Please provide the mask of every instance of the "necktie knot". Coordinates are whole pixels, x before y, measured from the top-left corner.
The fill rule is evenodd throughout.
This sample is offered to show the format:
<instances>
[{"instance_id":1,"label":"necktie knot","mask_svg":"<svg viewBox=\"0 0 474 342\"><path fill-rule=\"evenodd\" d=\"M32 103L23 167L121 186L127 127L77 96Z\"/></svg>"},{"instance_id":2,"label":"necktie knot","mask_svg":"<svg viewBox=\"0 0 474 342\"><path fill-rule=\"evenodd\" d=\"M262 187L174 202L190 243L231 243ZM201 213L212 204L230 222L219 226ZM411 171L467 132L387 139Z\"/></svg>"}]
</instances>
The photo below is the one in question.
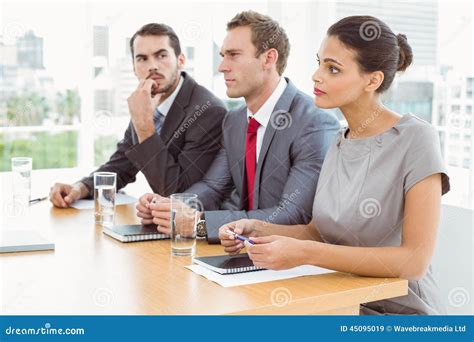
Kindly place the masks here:
<instances>
[{"instance_id":1,"label":"necktie knot","mask_svg":"<svg viewBox=\"0 0 474 342\"><path fill-rule=\"evenodd\" d=\"M247 133L252 133L254 134L258 132L257 131L260 125L258 121L253 118L250 118L248 125Z\"/></svg>"}]
</instances>

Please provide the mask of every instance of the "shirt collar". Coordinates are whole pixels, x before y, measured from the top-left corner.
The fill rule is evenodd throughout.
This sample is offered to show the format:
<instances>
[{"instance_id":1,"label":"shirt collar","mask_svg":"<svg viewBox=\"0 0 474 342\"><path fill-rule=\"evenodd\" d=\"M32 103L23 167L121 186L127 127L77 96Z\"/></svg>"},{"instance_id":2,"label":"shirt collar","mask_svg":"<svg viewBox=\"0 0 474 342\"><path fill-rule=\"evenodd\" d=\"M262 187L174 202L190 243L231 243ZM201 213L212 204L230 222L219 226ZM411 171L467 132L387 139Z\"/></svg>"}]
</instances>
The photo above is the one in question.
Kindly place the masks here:
<instances>
[{"instance_id":1,"label":"shirt collar","mask_svg":"<svg viewBox=\"0 0 474 342\"><path fill-rule=\"evenodd\" d=\"M252 114L247 106L247 115L248 119L253 118L258 121L261 126L266 127L270 119L272 113L278 101L282 95L286 88L288 82L282 76L277 86L273 92L267 100L256 113Z\"/></svg>"},{"instance_id":2,"label":"shirt collar","mask_svg":"<svg viewBox=\"0 0 474 342\"><path fill-rule=\"evenodd\" d=\"M162 102L157 108L162 115L165 116L167 115L173 103L183 84L184 80L183 76L181 74L180 79L178 85L171 95Z\"/></svg>"}]
</instances>

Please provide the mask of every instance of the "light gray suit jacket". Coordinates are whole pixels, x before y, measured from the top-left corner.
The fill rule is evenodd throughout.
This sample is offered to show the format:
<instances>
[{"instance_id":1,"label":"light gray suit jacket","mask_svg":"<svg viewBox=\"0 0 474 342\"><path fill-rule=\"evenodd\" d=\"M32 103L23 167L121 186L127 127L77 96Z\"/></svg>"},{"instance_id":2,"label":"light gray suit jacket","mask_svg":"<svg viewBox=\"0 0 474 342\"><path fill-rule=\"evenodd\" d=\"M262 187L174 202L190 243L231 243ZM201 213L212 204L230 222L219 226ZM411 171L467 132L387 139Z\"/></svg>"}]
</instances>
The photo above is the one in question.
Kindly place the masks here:
<instances>
[{"instance_id":1,"label":"light gray suit jacket","mask_svg":"<svg viewBox=\"0 0 474 342\"><path fill-rule=\"evenodd\" d=\"M246 212L247 197L245 167L245 146L248 121L245 106L229 112L223 120L223 130L222 147L202 180L191 186L186 192L198 194L200 200L204 205L206 225L209 243L219 243L218 228L223 224L244 218L258 219L281 224L302 224L310 222L312 215L312 206L318 180L325 154L340 128L339 122L334 115L315 107L312 98L298 90L288 78L288 85L274 108L269 124L266 128L256 168L253 210Z\"/></svg>"}]
</instances>

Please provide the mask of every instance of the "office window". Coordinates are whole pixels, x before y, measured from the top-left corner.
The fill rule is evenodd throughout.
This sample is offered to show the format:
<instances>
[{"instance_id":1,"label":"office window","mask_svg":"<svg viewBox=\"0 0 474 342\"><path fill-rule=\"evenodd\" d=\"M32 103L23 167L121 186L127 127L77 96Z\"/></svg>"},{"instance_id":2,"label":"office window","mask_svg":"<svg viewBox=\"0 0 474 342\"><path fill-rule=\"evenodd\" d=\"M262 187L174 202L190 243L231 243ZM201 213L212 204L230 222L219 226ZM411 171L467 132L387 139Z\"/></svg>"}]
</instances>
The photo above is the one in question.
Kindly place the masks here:
<instances>
[{"instance_id":1,"label":"office window","mask_svg":"<svg viewBox=\"0 0 474 342\"><path fill-rule=\"evenodd\" d=\"M463 160L463 168L469 169L471 166L471 159L467 158Z\"/></svg>"},{"instance_id":2,"label":"office window","mask_svg":"<svg viewBox=\"0 0 474 342\"><path fill-rule=\"evenodd\" d=\"M455 98L460 98L461 96L461 88L460 86L456 86L452 88L452 97Z\"/></svg>"},{"instance_id":3,"label":"office window","mask_svg":"<svg viewBox=\"0 0 474 342\"><path fill-rule=\"evenodd\" d=\"M467 77L466 80L466 87L469 89L474 89L474 77Z\"/></svg>"},{"instance_id":4,"label":"office window","mask_svg":"<svg viewBox=\"0 0 474 342\"><path fill-rule=\"evenodd\" d=\"M388 107L403 114L412 113L433 124L440 133L441 149L447 164L465 169L467 162L457 153L464 153L472 144L472 136L464 131L472 129L471 116L473 103L474 75L465 72L472 63L467 54L459 54L465 47L467 35L471 35L469 21L462 19L471 13L452 13L448 20L444 14L452 9L445 2L397 2L396 11L389 2L361 2L331 1L331 7L323 1L293 3L288 1L261 1L253 3L230 2L226 3L204 3L200 6L177 2L158 1L147 4L146 10L132 3L118 3L113 6L102 3L79 1L72 4L52 3L25 4L11 1L2 3L2 16L5 26L0 41L0 171L9 170L11 155L31 155L34 160L34 169L76 167L91 169L107 160L121 139L130 119L126 99L137 86L130 54L129 41L136 30L146 23L160 21L172 26L180 38L183 50L187 58L186 70L201 84L209 88L231 108L240 106L242 99L228 99L222 74L217 70L221 60L219 50L226 31L226 24L237 12L251 8L274 17L288 32L292 48L285 73L297 87L313 96L311 76L316 68L315 55L328 27L342 16L364 13L380 17L396 31L406 34L414 52L414 63L405 73L396 78L396 84L384 98ZM473 174L459 173L453 168L454 179L451 193L442 199L454 205L474 207L474 187L468 191L462 184L472 184ZM460 150L452 151L446 144L460 144ZM55 12L56 22L43 20ZM422 14L422 19L413 20L413 13ZM315 13L319 13L316 25L307 25L315 20Z\"/></svg>"},{"instance_id":5,"label":"office window","mask_svg":"<svg viewBox=\"0 0 474 342\"><path fill-rule=\"evenodd\" d=\"M471 119L467 119L465 120L465 124L464 128L468 129L471 128Z\"/></svg>"},{"instance_id":6,"label":"office window","mask_svg":"<svg viewBox=\"0 0 474 342\"><path fill-rule=\"evenodd\" d=\"M186 47L186 58L189 60L194 60L194 54L195 50L194 47Z\"/></svg>"}]
</instances>

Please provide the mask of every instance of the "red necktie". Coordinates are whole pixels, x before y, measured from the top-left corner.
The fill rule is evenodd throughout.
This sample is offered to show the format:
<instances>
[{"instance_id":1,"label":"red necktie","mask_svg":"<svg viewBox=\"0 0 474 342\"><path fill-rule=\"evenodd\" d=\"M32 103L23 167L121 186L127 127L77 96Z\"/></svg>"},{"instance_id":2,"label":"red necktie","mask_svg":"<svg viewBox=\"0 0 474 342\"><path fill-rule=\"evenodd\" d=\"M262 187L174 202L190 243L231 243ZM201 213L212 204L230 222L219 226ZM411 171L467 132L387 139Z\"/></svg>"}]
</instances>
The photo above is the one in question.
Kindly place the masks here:
<instances>
[{"instance_id":1,"label":"red necktie","mask_svg":"<svg viewBox=\"0 0 474 342\"><path fill-rule=\"evenodd\" d=\"M249 120L246 139L246 150L245 159L247 182L248 204L248 210L253 210L254 186L257 158L256 156L256 152L257 130L260 125L253 117Z\"/></svg>"}]
</instances>

